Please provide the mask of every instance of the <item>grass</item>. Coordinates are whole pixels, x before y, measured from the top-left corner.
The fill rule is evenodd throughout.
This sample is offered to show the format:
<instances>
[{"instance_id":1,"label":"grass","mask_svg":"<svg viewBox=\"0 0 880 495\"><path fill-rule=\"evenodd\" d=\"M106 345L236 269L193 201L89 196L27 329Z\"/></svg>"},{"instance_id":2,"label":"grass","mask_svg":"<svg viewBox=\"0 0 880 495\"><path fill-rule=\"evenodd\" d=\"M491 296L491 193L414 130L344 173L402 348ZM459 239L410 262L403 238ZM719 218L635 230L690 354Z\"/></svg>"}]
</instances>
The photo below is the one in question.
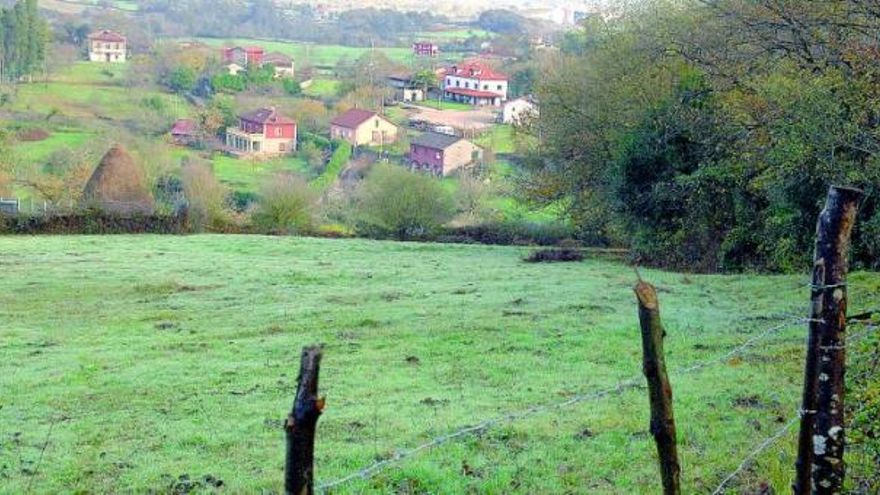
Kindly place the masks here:
<instances>
[{"instance_id":1,"label":"grass","mask_svg":"<svg viewBox=\"0 0 880 495\"><path fill-rule=\"evenodd\" d=\"M308 172L308 166L303 159L294 156L267 160L260 160L240 159L218 154L211 161L214 173L219 180L235 190L249 192L256 192L262 186L263 182L270 178L273 174L284 171L292 171L305 174Z\"/></svg>"},{"instance_id":2,"label":"grass","mask_svg":"<svg viewBox=\"0 0 880 495\"><path fill-rule=\"evenodd\" d=\"M85 144L91 139L95 137L94 133L77 129L64 129L62 130L53 130L48 138L42 141L22 142L17 143L14 148L17 157L22 160L29 163L44 161L57 151L63 149L75 149Z\"/></svg>"},{"instance_id":3,"label":"grass","mask_svg":"<svg viewBox=\"0 0 880 495\"><path fill-rule=\"evenodd\" d=\"M449 29L451 30L431 31L424 31L416 34L414 39L421 40L437 41L442 42L459 41L474 37L485 39L490 39L494 37L494 33L480 29Z\"/></svg>"},{"instance_id":4,"label":"grass","mask_svg":"<svg viewBox=\"0 0 880 495\"><path fill-rule=\"evenodd\" d=\"M439 110L444 110L467 111L474 110L474 106L469 104L444 100L439 102L435 100L425 100L415 105L427 107Z\"/></svg>"},{"instance_id":5,"label":"grass","mask_svg":"<svg viewBox=\"0 0 880 495\"><path fill-rule=\"evenodd\" d=\"M0 237L0 342L4 358L0 362L0 493L171 492L180 476L220 478L229 493L280 492L283 456L283 421L293 399L300 347L319 341L326 345L320 385L328 405L320 421L316 455L317 478L328 481L458 428L537 404L551 404L640 375L641 349L629 266L594 259L574 264L537 265L522 263L523 248L238 236L148 236L64 237ZM539 414L454 440L388 468L370 480L356 480L333 493L655 493L659 488L654 446L648 432L648 402L643 391L630 392ZM757 445L797 411L803 355L803 327L798 324L753 346L743 355L688 374L672 372L685 492L707 493ZM777 322L783 312L802 312L808 297L805 276L696 276L646 270L642 274L660 287L671 369L718 356ZM755 468L736 481L729 493L738 493L767 479L778 492L787 491L796 436L791 432L760 458ZM880 275L856 273L851 275L852 311L863 309L880 285ZM866 467L852 455L850 470Z\"/></svg>"},{"instance_id":6,"label":"grass","mask_svg":"<svg viewBox=\"0 0 880 495\"><path fill-rule=\"evenodd\" d=\"M332 97L337 95L337 90L340 84L340 81L331 79L314 79L311 85L303 90L303 93L308 96L317 97Z\"/></svg>"},{"instance_id":7,"label":"grass","mask_svg":"<svg viewBox=\"0 0 880 495\"><path fill-rule=\"evenodd\" d=\"M478 145L490 148L496 153L512 153L516 152L514 137L514 130L512 126L508 125L497 125L491 127L489 131L482 135L475 141Z\"/></svg>"}]
</instances>

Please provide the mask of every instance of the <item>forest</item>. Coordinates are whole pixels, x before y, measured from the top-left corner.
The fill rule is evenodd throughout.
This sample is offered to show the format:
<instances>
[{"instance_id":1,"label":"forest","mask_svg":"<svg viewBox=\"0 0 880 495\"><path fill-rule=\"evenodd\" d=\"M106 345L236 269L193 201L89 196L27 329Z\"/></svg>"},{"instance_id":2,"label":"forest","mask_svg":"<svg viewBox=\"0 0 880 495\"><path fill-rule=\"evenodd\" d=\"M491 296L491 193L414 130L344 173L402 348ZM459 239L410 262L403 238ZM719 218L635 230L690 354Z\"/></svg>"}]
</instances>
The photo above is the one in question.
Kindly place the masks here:
<instances>
[{"instance_id":1,"label":"forest","mask_svg":"<svg viewBox=\"0 0 880 495\"><path fill-rule=\"evenodd\" d=\"M560 59L546 69L538 91L543 113L531 130L542 142L532 150L526 192L537 202L562 203L584 238L596 244L628 245L642 262L701 271L762 269L794 272L807 266L812 249L815 221L829 183L861 187L868 192L854 239L855 266L877 269L880 264L880 214L876 194L880 186L880 72L880 5L872 1L704 0L690 2L652 0L614 20L591 19L581 30L567 34Z\"/></svg>"}]
</instances>

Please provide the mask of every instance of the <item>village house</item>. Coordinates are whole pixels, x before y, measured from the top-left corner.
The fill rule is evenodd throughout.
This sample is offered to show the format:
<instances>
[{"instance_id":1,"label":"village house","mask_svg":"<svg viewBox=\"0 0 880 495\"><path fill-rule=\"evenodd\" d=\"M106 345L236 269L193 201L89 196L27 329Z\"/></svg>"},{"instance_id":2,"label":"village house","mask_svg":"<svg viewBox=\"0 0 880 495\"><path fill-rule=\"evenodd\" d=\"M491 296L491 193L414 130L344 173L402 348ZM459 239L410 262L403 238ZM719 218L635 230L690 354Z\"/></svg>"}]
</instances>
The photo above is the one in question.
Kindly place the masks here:
<instances>
[{"instance_id":1,"label":"village house","mask_svg":"<svg viewBox=\"0 0 880 495\"><path fill-rule=\"evenodd\" d=\"M425 171L437 176L445 176L458 169L465 167L481 160L483 155L482 149L464 138L439 133L427 132L413 139L410 144L410 151L408 156L412 170L417 171Z\"/></svg>"},{"instance_id":2,"label":"village house","mask_svg":"<svg viewBox=\"0 0 880 495\"><path fill-rule=\"evenodd\" d=\"M448 100L465 103L477 106L499 106L508 99L508 76L495 71L482 62L467 62L462 64L449 67L443 73L441 78L444 96Z\"/></svg>"},{"instance_id":3,"label":"village house","mask_svg":"<svg viewBox=\"0 0 880 495\"><path fill-rule=\"evenodd\" d=\"M331 138L343 140L354 146L369 145L383 145L393 143L397 138L398 129L396 125L375 112L354 108L338 116L331 121L330 132Z\"/></svg>"},{"instance_id":4,"label":"village house","mask_svg":"<svg viewBox=\"0 0 880 495\"><path fill-rule=\"evenodd\" d=\"M270 52L265 55L262 60L262 65L272 65L274 68L276 78L293 78L295 74L294 62L292 58L279 52Z\"/></svg>"},{"instance_id":5,"label":"village house","mask_svg":"<svg viewBox=\"0 0 880 495\"><path fill-rule=\"evenodd\" d=\"M438 57L440 50L438 44L432 42L421 41L413 43L412 47L414 55L418 57Z\"/></svg>"},{"instance_id":6,"label":"village house","mask_svg":"<svg viewBox=\"0 0 880 495\"><path fill-rule=\"evenodd\" d=\"M127 41L126 37L116 32L108 30L103 30L98 32L93 33L88 36L88 46L89 60L93 62L102 62L125 63L127 59Z\"/></svg>"},{"instance_id":7,"label":"village house","mask_svg":"<svg viewBox=\"0 0 880 495\"><path fill-rule=\"evenodd\" d=\"M192 144L196 141L198 127L195 121L191 119L178 119L173 125L170 131L173 142L178 145L185 146Z\"/></svg>"},{"instance_id":8,"label":"village house","mask_svg":"<svg viewBox=\"0 0 880 495\"><path fill-rule=\"evenodd\" d=\"M223 47L221 50L222 61L226 64L237 64L238 66L245 67L252 65L258 66L262 65L265 54L263 47L254 46L246 47L234 46L232 47Z\"/></svg>"},{"instance_id":9,"label":"village house","mask_svg":"<svg viewBox=\"0 0 880 495\"><path fill-rule=\"evenodd\" d=\"M532 98L528 97L522 97L509 101L504 104L501 116L501 120L503 124L519 125L524 123L538 115L538 107Z\"/></svg>"},{"instance_id":10,"label":"village house","mask_svg":"<svg viewBox=\"0 0 880 495\"><path fill-rule=\"evenodd\" d=\"M423 87L419 87L413 83L411 75L406 73L391 74L388 78L388 85L392 88L394 101L413 102L423 101L426 95Z\"/></svg>"},{"instance_id":11,"label":"village house","mask_svg":"<svg viewBox=\"0 0 880 495\"><path fill-rule=\"evenodd\" d=\"M239 116L239 125L235 127L228 127L226 133L226 144L229 151L239 156L262 157L269 157L287 154L296 150L297 142L297 127L296 122L281 115L273 108L261 108Z\"/></svg>"}]
</instances>

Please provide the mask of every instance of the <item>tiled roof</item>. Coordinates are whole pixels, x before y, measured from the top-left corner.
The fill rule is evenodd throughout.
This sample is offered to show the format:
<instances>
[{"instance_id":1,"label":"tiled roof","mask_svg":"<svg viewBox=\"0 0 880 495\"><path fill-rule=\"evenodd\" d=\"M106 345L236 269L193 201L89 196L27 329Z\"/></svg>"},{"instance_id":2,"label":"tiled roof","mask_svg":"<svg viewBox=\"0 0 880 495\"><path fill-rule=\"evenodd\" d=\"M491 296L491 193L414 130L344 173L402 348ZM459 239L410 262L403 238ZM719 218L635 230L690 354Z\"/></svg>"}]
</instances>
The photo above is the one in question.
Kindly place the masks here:
<instances>
[{"instance_id":1,"label":"tiled roof","mask_svg":"<svg viewBox=\"0 0 880 495\"><path fill-rule=\"evenodd\" d=\"M444 150L463 139L461 137L438 133L432 132L428 132L420 135L411 140L411 144L436 150Z\"/></svg>"},{"instance_id":2,"label":"tiled roof","mask_svg":"<svg viewBox=\"0 0 880 495\"><path fill-rule=\"evenodd\" d=\"M446 88L445 91L449 93L462 95L471 97L482 98L501 98L498 94L486 91L469 89L461 88Z\"/></svg>"},{"instance_id":3,"label":"tiled roof","mask_svg":"<svg viewBox=\"0 0 880 495\"><path fill-rule=\"evenodd\" d=\"M245 113L239 116L241 119L262 124L266 124L270 123L275 124L295 124L295 121L292 120L280 115L274 108L262 108L260 109Z\"/></svg>"},{"instance_id":4,"label":"tiled roof","mask_svg":"<svg viewBox=\"0 0 880 495\"><path fill-rule=\"evenodd\" d=\"M350 129L354 129L378 114L375 112L354 108L334 118L331 123L334 125Z\"/></svg>"},{"instance_id":5,"label":"tiled roof","mask_svg":"<svg viewBox=\"0 0 880 495\"><path fill-rule=\"evenodd\" d=\"M461 64L451 66L444 71L444 76L451 76L474 79L481 80L508 80L508 76L502 73L494 71L490 66L480 62L466 62Z\"/></svg>"},{"instance_id":6,"label":"tiled roof","mask_svg":"<svg viewBox=\"0 0 880 495\"><path fill-rule=\"evenodd\" d=\"M293 59L288 56L278 52L270 52L265 55L262 60L264 64L272 64L278 66L291 66L293 63Z\"/></svg>"},{"instance_id":7,"label":"tiled roof","mask_svg":"<svg viewBox=\"0 0 880 495\"><path fill-rule=\"evenodd\" d=\"M91 34L87 37L91 40L110 42L126 42L126 38L120 34L116 32L108 30L104 30Z\"/></svg>"},{"instance_id":8,"label":"tiled roof","mask_svg":"<svg viewBox=\"0 0 880 495\"><path fill-rule=\"evenodd\" d=\"M187 119L178 119L174 124L170 132L173 135L181 135L185 136L194 134L197 128L196 124L193 120Z\"/></svg>"}]
</instances>

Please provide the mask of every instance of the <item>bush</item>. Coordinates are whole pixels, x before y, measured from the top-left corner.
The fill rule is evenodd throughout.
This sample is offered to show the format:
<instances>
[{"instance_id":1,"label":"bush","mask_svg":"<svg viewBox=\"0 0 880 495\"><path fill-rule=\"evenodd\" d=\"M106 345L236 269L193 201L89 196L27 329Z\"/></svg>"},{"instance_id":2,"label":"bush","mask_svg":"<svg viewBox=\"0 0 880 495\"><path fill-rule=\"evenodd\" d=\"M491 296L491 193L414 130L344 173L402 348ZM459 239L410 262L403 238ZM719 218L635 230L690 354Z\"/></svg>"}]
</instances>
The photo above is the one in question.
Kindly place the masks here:
<instances>
[{"instance_id":1,"label":"bush","mask_svg":"<svg viewBox=\"0 0 880 495\"><path fill-rule=\"evenodd\" d=\"M582 252L573 248L557 248L553 249L543 249L534 251L524 258L524 261L532 263L545 262L571 262L582 261L584 257Z\"/></svg>"},{"instance_id":2,"label":"bush","mask_svg":"<svg viewBox=\"0 0 880 495\"><path fill-rule=\"evenodd\" d=\"M184 165L182 171L182 178L185 196L188 202L188 207L190 226L194 231L213 230L222 230L229 221L229 216L225 208L228 191L216 178L208 165L200 162L189 162Z\"/></svg>"},{"instance_id":3,"label":"bush","mask_svg":"<svg viewBox=\"0 0 880 495\"><path fill-rule=\"evenodd\" d=\"M302 88L299 82L293 79L282 79L282 85L284 89L289 95L294 96L298 96L302 94Z\"/></svg>"},{"instance_id":4,"label":"bush","mask_svg":"<svg viewBox=\"0 0 880 495\"><path fill-rule=\"evenodd\" d=\"M253 217L253 222L255 226L265 231L278 234L289 234L306 233L312 231L314 220L314 213L317 195L308 185L302 177L291 174L280 174L266 182L261 191L257 210Z\"/></svg>"},{"instance_id":5,"label":"bush","mask_svg":"<svg viewBox=\"0 0 880 495\"><path fill-rule=\"evenodd\" d=\"M481 224L451 228L446 229L438 239L442 242L467 242L500 245L529 245L552 246L557 245L575 237L575 232L570 226L560 223L545 223L522 221L504 221L500 222L489 222Z\"/></svg>"},{"instance_id":6,"label":"bush","mask_svg":"<svg viewBox=\"0 0 880 495\"><path fill-rule=\"evenodd\" d=\"M450 195L437 180L428 176L414 173L396 166L382 164L375 167L356 191L358 212L358 232L370 236L389 237L401 240L412 239L426 239L436 232L443 224L451 219L454 209L454 204Z\"/></svg>"}]
</instances>

